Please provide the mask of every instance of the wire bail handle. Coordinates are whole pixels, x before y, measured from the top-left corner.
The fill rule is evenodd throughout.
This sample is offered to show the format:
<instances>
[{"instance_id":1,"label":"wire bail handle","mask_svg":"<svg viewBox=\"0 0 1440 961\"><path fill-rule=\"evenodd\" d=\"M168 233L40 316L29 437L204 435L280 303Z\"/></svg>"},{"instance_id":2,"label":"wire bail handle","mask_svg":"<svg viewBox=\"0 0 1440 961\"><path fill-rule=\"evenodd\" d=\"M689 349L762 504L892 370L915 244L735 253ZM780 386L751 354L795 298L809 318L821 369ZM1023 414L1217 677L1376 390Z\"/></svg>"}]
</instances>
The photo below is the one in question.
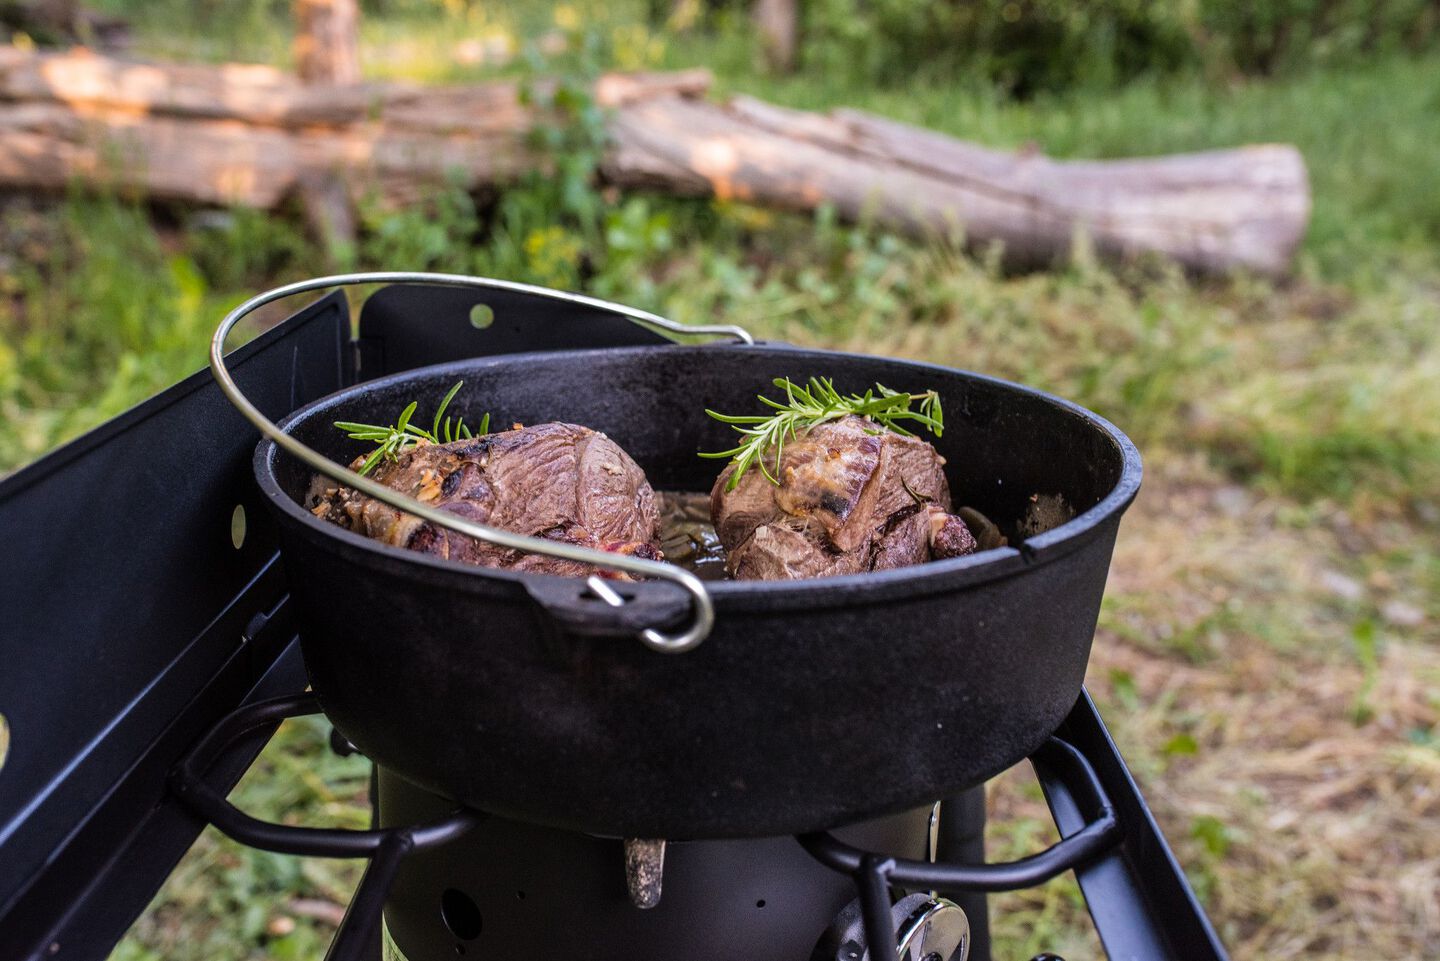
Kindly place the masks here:
<instances>
[{"instance_id":1,"label":"wire bail handle","mask_svg":"<svg viewBox=\"0 0 1440 961\"><path fill-rule=\"evenodd\" d=\"M665 335L724 335L744 344L754 344L753 336L736 325L684 325L648 312L578 294L490 278L421 272L362 272L321 277L285 285L252 297L229 312L217 327L210 344L210 368L226 398L254 427L285 451L326 476L390 506L450 530L504 548L559 558L668 581L681 587L692 597L692 623L681 633L665 633L649 627L638 634L643 644L659 652L678 653L692 650L708 636L714 625L714 603L699 577L674 565L518 534L473 522L433 507L338 464L279 428L248 399L235 381L224 360L224 345L235 326L257 309L296 294L367 284L426 284L486 290L504 290L603 310ZM609 606L623 606L625 600L601 578L593 574L585 580L592 593Z\"/></svg>"}]
</instances>

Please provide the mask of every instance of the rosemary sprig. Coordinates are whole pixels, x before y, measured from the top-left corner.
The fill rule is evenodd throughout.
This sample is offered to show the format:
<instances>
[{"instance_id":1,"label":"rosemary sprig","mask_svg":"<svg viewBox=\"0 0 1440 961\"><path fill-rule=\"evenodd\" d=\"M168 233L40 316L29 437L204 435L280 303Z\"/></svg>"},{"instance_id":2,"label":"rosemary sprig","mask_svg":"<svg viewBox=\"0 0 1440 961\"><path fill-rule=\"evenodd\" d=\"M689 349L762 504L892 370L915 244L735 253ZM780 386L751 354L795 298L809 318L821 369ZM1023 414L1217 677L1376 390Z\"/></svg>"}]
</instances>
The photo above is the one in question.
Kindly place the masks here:
<instances>
[{"instance_id":1,"label":"rosemary sprig","mask_svg":"<svg viewBox=\"0 0 1440 961\"><path fill-rule=\"evenodd\" d=\"M937 437L943 434L943 411L938 393L932 389L921 393L901 393L879 384L862 394L841 395L828 378L811 377L804 386L785 378L777 378L772 382L787 395L784 403L757 394L759 401L776 411L768 415L726 415L707 408L707 415L735 427L744 439L738 446L722 452L703 452L699 456L709 458L731 458L736 466L726 490L733 490L747 471L756 464L767 479L778 486L780 482L765 463L765 456L773 447L777 472L786 440L820 424L850 415L858 415L877 424L876 434L883 428L905 436L915 436L899 422L912 421L924 427Z\"/></svg>"},{"instance_id":2,"label":"rosemary sprig","mask_svg":"<svg viewBox=\"0 0 1440 961\"><path fill-rule=\"evenodd\" d=\"M362 476L368 474L382 459L395 460L399 454L423 442L438 444L476 436L465 423L463 416L456 421L444 415L448 406L464 383L459 381L446 393L435 414L430 431L411 423L419 402L412 402L404 409L395 423L387 426L371 425L341 421L333 423L335 427L346 432L351 439L375 442L378 446L366 459L358 471ZM486 412L478 429L478 435L488 434L490 415Z\"/></svg>"}]
</instances>

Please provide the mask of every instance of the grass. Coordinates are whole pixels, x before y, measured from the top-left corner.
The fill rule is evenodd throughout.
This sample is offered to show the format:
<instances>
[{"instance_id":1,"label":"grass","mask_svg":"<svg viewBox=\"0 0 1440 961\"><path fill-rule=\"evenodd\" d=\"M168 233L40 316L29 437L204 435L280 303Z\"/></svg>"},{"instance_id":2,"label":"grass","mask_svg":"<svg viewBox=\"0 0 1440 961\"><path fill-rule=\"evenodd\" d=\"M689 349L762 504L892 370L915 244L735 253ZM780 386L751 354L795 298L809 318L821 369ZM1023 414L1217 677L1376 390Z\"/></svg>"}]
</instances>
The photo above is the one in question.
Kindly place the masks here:
<instances>
[{"instance_id":1,"label":"grass","mask_svg":"<svg viewBox=\"0 0 1440 961\"><path fill-rule=\"evenodd\" d=\"M323 957L332 933L363 869L363 862L297 858L244 848L210 828L203 834L164 886L152 909L143 916L112 955L113 961L166 961L182 958L306 961ZM266 819L357 829L369 828L369 765L362 757L339 758L329 748L327 722L316 716L287 720L258 762L247 772L231 797L244 810Z\"/></svg>"},{"instance_id":2,"label":"grass","mask_svg":"<svg viewBox=\"0 0 1440 961\"><path fill-rule=\"evenodd\" d=\"M531 183L490 204L451 189L406 212L367 210L355 265L469 271L586 289L694 322L722 319L801 343L921 358L1027 382L1085 403L1120 424L1144 449L1148 481L1122 530L1091 667L1090 688L1234 956L1266 959L1436 956L1440 937L1440 531L1440 196L1429 180L1440 137L1440 55L1401 57L1247 83L1180 77L1014 103L966 81L920 73L905 90L864 87L831 76L759 77L741 29L660 37L628 7L446 4L443 17L421 4L395 0L365 23L365 61L371 74L449 83L522 72L526 42L556 30L578 49L572 21L596 27L595 64L636 67L710 63L721 87L807 108L852 105L1001 147L1034 141L1056 156L1119 156L1278 140L1302 147L1314 186L1314 217L1295 279L1198 281L1162 267L1103 268L1082 256L1052 273L1010 276L942 241L916 245L875 231L726 204L598 195L575 183ZM249 212L180 211L76 194L53 205L7 200L0 223L0 467L16 467L202 364L205 339L224 307L263 286L328 269L292 220ZM247 853L207 833L116 954L123 958L316 957L355 871L350 867ZM362 767L310 753L323 731L312 722L287 726L241 792L246 804L275 817L361 821ZM288 60L282 4L194 5L162 0L136 14L140 51L192 58ZM1098 955L1072 881L994 900L998 957ZM1034 783L1015 771L992 788L991 856L1017 856L1045 844L1051 830Z\"/></svg>"}]
</instances>

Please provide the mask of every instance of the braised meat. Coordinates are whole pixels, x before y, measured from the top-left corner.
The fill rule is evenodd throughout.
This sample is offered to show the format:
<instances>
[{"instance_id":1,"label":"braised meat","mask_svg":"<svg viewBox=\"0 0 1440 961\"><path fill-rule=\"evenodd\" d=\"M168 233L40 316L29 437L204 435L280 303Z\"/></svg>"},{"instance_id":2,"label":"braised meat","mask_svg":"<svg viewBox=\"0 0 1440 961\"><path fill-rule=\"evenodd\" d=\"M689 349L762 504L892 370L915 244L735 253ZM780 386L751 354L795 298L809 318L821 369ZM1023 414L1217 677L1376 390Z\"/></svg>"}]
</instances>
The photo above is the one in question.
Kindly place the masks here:
<instances>
[{"instance_id":1,"label":"braised meat","mask_svg":"<svg viewBox=\"0 0 1440 961\"><path fill-rule=\"evenodd\" d=\"M443 444L423 443L377 465L372 476L379 482L462 517L508 531L653 559L660 559L655 496L640 467L608 436L578 425L549 423ZM318 476L311 490L310 508L316 515L384 543L476 565L582 577L596 571L590 565L500 548L447 530Z\"/></svg>"},{"instance_id":2,"label":"braised meat","mask_svg":"<svg viewBox=\"0 0 1440 961\"><path fill-rule=\"evenodd\" d=\"M777 487L758 470L747 471L733 490L726 490L735 467L728 465L711 490L711 512L718 535L727 552L727 570L737 579L796 579L888 569L971 553L978 545L963 521L950 514L950 494L943 470L944 460L928 442L882 430L859 416L850 416L817 426L785 444L781 461L770 472L782 482Z\"/></svg>"}]
</instances>

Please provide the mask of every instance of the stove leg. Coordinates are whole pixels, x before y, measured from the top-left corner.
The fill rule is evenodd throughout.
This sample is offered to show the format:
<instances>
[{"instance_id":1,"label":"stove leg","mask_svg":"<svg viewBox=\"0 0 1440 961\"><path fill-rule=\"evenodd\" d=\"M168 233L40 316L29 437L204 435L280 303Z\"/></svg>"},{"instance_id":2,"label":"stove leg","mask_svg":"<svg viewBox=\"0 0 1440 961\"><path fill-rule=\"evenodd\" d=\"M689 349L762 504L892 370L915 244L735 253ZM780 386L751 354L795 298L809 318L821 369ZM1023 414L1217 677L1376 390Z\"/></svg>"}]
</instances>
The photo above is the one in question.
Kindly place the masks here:
<instances>
[{"instance_id":1,"label":"stove leg","mask_svg":"<svg viewBox=\"0 0 1440 961\"><path fill-rule=\"evenodd\" d=\"M981 785L942 802L938 833L937 860L944 863L981 864L985 863L984 834L986 819L985 788ZM969 922L971 938L970 961L991 961L987 896L982 892L970 891L940 892L942 895L952 900L964 910Z\"/></svg>"}]
</instances>

